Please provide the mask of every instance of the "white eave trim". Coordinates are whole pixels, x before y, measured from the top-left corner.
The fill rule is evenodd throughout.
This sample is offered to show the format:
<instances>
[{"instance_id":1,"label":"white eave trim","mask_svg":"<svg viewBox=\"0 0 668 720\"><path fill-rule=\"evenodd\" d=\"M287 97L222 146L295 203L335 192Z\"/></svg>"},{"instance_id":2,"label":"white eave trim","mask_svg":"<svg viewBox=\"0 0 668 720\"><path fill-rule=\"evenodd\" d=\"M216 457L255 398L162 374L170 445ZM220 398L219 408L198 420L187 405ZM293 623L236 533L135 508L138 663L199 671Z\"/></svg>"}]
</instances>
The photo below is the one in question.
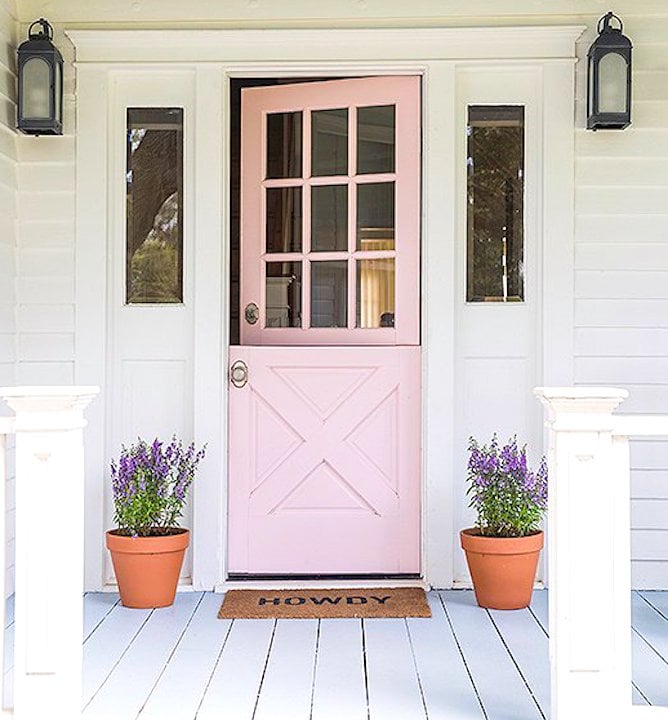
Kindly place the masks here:
<instances>
[{"instance_id":1,"label":"white eave trim","mask_svg":"<svg viewBox=\"0 0 668 720\"><path fill-rule=\"evenodd\" d=\"M330 62L343 61L404 61L494 59L501 60L574 59L575 42L586 28L582 26L570 26L443 28L309 29L225 30L66 30L66 34L77 48L76 63L149 62L239 62L258 61L293 62L302 60Z\"/></svg>"}]
</instances>

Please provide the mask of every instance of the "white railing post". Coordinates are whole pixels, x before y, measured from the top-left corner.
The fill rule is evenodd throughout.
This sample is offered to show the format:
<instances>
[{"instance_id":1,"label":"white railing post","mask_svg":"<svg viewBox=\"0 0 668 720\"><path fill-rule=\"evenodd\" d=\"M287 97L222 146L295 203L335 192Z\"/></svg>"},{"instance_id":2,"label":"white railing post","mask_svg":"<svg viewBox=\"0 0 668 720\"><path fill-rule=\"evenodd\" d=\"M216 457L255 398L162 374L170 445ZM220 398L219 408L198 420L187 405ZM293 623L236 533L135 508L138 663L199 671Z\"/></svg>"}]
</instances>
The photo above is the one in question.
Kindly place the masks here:
<instances>
[{"instance_id":1,"label":"white railing post","mask_svg":"<svg viewBox=\"0 0 668 720\"><path fill-rule=\"evenodd\" d=\"M77 718L81 712L81 681L83 601L83 429L85 425L83 410L99 391L95 387L29 387L23 388L0 388L0 395L15 413L14 428L16 435L16 564L14 678L14 717L18 720L31 720L35 718Z\"/></svg>"},{"instance_id":2,"label":"white railing post","mask_svg":"<svg viewBox=\"0 0 668 720\"><path fill-rule=\"evenodd\" d=\"M627 391L613 388L538 388L534 391L548 410L549 447L548 569L551 688L551 720L583 720L593 718L626 718L631 710L630 658L631 626L630 607L629 470L626 446L613 438L615 423L612 413L627 396Z\"/></svg>"}]
</instances>

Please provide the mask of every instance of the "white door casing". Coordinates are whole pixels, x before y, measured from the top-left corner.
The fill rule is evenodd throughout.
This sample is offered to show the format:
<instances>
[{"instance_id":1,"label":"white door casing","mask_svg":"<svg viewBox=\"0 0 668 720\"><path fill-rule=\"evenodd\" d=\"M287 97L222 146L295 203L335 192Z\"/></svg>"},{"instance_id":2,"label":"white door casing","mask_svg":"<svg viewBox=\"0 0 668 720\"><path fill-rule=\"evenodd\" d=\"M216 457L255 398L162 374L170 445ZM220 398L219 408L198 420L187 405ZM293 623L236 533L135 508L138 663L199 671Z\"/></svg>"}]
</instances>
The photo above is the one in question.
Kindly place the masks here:
<instances>
[{"instance_id":1,"label":"white door casing","mask_svg":"<svg viewBox=\"0 0 668 720\"><path fill-rule=\"evenodd\" d=\"M541 385L568 385L572 379L572 317L574 44L583 27L557 27L348 30L129 31L67 30L77 49L77 76L76 339L75 382L103 385L103 395L91 410L87 444L86 542L87 552L86 588L93 589L103 585L103 497L109 513L109 490L102 480L110 456L118 451L104 434L118 388L109 386L111 355L108 341L110 319L108 257L114 181L109 154L100 138L118 130L112 127L115 78L140 73L158 76L178 70L192 72L194 87L192 128L207 141L193 144L191 156L197 201L190 209L197 244L192 267L195 317L192 342L193 430L197 442L209 441L208 461L195 487L193 580L196 587L225 587L225 448L227 393L221 380L228 361L223 347L228 324L226 255L228 208L225 186L228 152L224 129L228 126L227 81L230 76L329 76L409 73L423 75L423 254L423 478L423 564L425 581L442 588L452 584L455 552L453 490L462 472L454 435L457 424L455 390L459 380L454 354L457 307L457 244L461 244L456 208L458 163L463 162L457 141L461 130L455 92L458 75L472 66L497 78L499 66L538 69L540 92L536 100L542 112L542 168L536 226L543 244L541 297L539 319L542 329Z\"/></svg>"}]
</instances>

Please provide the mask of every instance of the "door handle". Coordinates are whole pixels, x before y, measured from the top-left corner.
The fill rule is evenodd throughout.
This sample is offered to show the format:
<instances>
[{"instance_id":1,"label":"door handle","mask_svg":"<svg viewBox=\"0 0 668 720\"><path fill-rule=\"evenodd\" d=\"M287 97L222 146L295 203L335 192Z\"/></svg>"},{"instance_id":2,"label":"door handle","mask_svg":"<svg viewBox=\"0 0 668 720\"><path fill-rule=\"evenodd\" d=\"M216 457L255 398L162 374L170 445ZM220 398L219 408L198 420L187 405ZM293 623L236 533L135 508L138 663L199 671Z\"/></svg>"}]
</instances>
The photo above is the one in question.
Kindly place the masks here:
<instances>
[{"instance_id":1,"label":"door handle","mask_svg":"<svg viewBox=\"0 0 668 720\"><path fill-rule=\"evenodd\" d=\"M248 378L248 367L243 360L237 360L231 365L229 375L231 384L238 388L242 388L247 384Z\"/></svg>"}]
</instances>

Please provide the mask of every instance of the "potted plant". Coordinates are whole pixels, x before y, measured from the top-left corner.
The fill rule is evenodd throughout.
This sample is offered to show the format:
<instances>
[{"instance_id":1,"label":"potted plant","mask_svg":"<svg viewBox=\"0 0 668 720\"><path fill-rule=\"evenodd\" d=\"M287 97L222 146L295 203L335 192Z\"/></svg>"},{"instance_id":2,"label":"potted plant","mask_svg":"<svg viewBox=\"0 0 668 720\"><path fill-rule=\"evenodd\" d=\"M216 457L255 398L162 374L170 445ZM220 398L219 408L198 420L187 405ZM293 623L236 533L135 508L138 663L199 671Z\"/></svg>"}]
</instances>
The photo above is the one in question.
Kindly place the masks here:
<instances>
[{"instance_id":1,"label":"potted plant","mask_svg":"<svg viewBox=\"0 0 668 720\"><path fill-rule=\"evenodd\" d=\"M167 446L156 438L151 445L141 438L129 447L122 446L118 462L111 462L111 475L117 528L106 533L106 545L110 551L123 606L137 608L165 607L173 603L185 551L189 544L189 531L178 527L178 520L182 515L188 492L198 465L205 453L205 447L199 450L192 444L185 448L175 435Z\"/></svg>"},{"instance_id":2,"label":"potted plant","mask_svg":"<svg viewBox=\"0 0 668 720\"><path fill-rule=\"evenodd\" d=\"M469 443L468 480L469 505L477 512L476 526L460 531L461 545L465 552L474 587L477 602L481 607L499 609L515 609L527 607L530 602L539 554L543 546L543 533L538 526L547 508L547 465L544 456L536 473L528 468L526 454L526 445L518 449L516 436L501 448L495 434L489 446L481 445L471 436Z\"/></svg>"}]
</instances>

